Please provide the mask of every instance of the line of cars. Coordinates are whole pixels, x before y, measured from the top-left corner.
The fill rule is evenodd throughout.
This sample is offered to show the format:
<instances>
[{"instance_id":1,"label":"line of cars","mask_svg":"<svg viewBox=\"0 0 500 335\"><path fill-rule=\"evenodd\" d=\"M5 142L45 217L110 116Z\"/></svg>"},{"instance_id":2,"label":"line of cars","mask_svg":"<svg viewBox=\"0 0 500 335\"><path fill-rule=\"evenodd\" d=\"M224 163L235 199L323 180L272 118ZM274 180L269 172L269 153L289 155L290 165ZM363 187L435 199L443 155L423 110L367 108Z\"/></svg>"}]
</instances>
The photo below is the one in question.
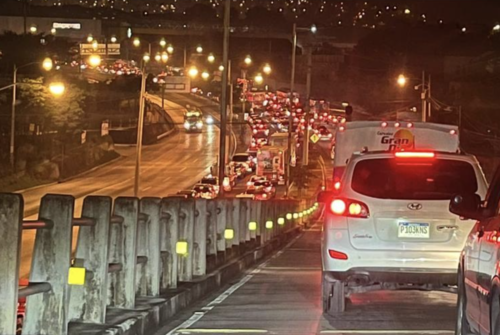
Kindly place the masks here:
<instances>
[{"instance_id":1,"label":"line of cars","mask_svg":"<svg viewBox=\"0 0 500 335\"><path fill-rule=\"evenodd\" d=\"M336 135L333 190L321 193L318 201L325 203L325 218L322 242L322 299L324 313L335 314L343 312L350 294L376 290L396 290L400 289L439 290L458 293L456 334L500 334L500 168L489 187L476 157L461 152L457 127L432 123L374 122L349 122Z\"/></svg>"}]
</instances>

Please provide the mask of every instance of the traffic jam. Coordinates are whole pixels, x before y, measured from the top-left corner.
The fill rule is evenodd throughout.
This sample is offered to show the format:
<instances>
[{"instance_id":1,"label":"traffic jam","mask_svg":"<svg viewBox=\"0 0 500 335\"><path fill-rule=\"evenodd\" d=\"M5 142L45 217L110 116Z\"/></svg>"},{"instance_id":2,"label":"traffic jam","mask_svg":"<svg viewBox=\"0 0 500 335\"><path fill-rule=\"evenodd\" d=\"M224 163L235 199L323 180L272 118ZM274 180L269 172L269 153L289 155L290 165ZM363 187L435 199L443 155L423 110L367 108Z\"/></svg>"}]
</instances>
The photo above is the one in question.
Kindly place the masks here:
<instances>
[{"instance_id":1,"label":"traffic jam","mask_svg":"<svg viewBox=\"0 0 500 335\"><path fill-rule=\"evenodd\" d=\"M245 152L234 153L226 169L226 175L221 185L214 173L209 173L190 189L179 191L175 196L186 198L193 198L214 199L220 196L220 186L226 195L238 198L244 198L265 201L284 195L286 182L286 161L290 158L291 166L295 166L297 161L297 153L303 145L307 123L310 135L316 134L317 140L326 145L331 151L334 131L338 124L345 123L344 111L340 109L331 110L327 101L320 99L310 101L311 107L308 116L296 93L291 109L289 94L283 91L271 92L249 92L248 100L251 104L251 108L245 118L251 135L250 144ZM184 117L184 128L187 133L201 133L205 126L209 126L215 123L211 115L204 115L199 108L187 105ZM290 150L288 144L289 117L292 117L292 132Z\"/></svg>"},{"instance_id":2,"label":"traffic jam","mask_svg":"<svg viewBox=\"0 0 500 335\"><path fill-rule=\"evenodd\" d=\"M428 122L398 121L358 121L346 122L345 110L333 108L324 100L310 100L310 112L306 113L297 96L290 105L288 92L254 93L252 106L246 119L251 130L251 141L247 151L235 154L228 165L227 174L222 184L223 190L236 197L264 201L279 197L285 183L287 158L294 167L305 139L307 126L310 139L316 135L315 142L328 147L333 166L331 185L318 195L318 202L323 204L322 255L322 308L326 315L338 315L345 312L350 295L374 291L401 290L441 291L458 295L456 329L456 334L500 334L500 281L498 277L498 260L500 252L500 173L496 174L489 189L488 184L477 158L461 151L458 127ZM183 197L214 199L219 195L218 179L208 174L191 190L178 192ZM289 153L288 134L290 117L293 135Z\"/></svg>"}]
</instances>

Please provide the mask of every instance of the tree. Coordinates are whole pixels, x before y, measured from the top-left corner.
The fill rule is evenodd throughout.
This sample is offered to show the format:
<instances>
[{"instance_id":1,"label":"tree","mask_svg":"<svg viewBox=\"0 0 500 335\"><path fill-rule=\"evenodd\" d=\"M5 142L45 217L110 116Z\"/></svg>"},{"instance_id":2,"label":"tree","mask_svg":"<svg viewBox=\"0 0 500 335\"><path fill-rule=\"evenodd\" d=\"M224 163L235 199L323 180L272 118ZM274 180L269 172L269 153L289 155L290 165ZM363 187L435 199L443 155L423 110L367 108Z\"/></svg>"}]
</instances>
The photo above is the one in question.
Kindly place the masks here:
<instances>
[{"instance_id":1,"label":"tree","mask_svg":"<svg viewBox=\"0 0 500 335\"><path fill-rule=\"evenodd\" d=\"M66 88L64 94L58 97L54 96L49 90L48 86L44 85L42 77L37 79L23 79L19 89L19 95L21 102L22 112L37 116L43 120L45 125L46 129L73 130L80 126L84 112L83 107L85 96L85 92L77 86L73 84L66 83Z\"/></svg>"}]
</instances>

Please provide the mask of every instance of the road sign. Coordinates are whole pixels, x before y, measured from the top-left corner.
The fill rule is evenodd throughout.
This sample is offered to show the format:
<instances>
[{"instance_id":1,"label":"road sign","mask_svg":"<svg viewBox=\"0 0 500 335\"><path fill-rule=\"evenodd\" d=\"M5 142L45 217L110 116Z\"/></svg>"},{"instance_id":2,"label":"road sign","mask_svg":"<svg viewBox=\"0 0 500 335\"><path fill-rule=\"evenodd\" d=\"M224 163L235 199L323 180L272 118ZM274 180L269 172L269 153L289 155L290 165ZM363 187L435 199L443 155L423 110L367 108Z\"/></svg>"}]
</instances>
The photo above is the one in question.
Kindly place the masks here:
<instances>
[{"instance_id":1,"label":"road sign","mask_svg":"<svg viewBox=\"0 0 500 335\"><path fill-rule=\"evenodd\" d=\"M311 142L314 144L316 144L319 140L320 139L318 135L317 134L313 134L310 138Z\"/></svg>"},{"instance_id":2,"label":"road sign","mask_svg":"<svg viewBox=\"0 0 500 335\"><path fill-rule=\"evenodd\" d=\"M106 44L102 43L100 43L96 45L92 44L80 44L80 54L83 55L116 55L120 55L120 44L116 43L108 43L107 46L107 54L106 51Z\"/></svg>"}]
</instances>

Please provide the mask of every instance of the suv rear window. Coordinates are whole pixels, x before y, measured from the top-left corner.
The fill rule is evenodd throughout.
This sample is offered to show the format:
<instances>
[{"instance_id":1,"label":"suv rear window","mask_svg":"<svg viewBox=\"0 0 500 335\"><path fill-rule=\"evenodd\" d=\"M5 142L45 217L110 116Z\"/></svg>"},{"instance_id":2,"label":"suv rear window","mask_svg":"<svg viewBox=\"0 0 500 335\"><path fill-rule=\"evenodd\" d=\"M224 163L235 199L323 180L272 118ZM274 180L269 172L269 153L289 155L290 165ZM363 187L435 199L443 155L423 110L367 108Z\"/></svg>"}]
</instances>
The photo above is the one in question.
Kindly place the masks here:
<instances>
[{"instance_id":1,"label":"suv rear window","mask_svg":"<svg viewBox=\"0 0 500 335\"><path fill-rule=\"evenodd\" d=\"M234 156L233 157L233 161L236 162L247 162L249 159L249 155L236 155Z\"/></svg>"},{"instance_id":2,"label":"suv rear window","mask_svg":"<svg viewBox=\"0 0 500 335\"><path fill-rule=\"evenodd\" d=\"M433 159L428 161L420 160L400 160L392 158L374 159L361 161L356 164L353 175L351 185L353 190L366 196L383 199L431 200L449 200L456 194L475 193L478 187L474 168L468 162L442 159Z\"/></svg>"}]
</instances>

